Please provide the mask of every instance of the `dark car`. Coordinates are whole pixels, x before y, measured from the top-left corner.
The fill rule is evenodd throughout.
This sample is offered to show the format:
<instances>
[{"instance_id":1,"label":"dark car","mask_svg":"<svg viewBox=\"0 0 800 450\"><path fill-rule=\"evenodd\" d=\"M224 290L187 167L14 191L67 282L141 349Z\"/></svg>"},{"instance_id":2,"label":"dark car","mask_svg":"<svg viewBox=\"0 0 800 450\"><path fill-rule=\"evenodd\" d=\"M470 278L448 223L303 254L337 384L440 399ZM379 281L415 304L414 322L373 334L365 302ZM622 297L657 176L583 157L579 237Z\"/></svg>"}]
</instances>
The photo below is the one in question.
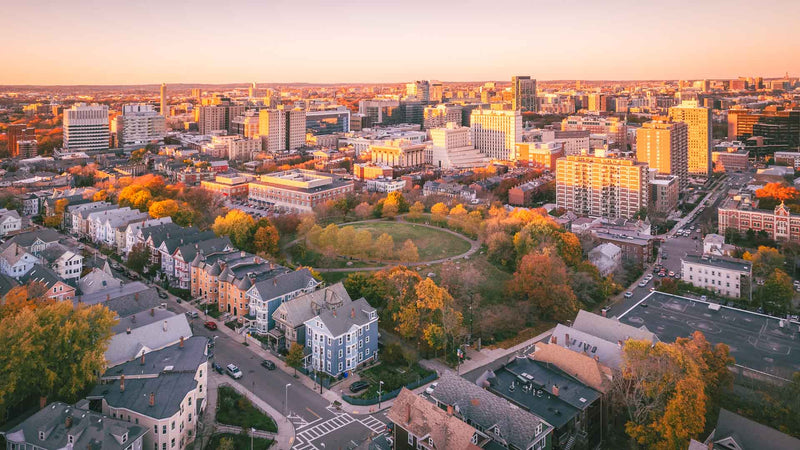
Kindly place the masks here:
<instances>
[{"instance_id":1,"label":"dark car","mask_svg":"<svg viewBox=\"0 0 800 450\"><path fill-rule=\"evenodd\" d=\"M274 370L277 368L276 367L275 363L269 360L263 360L261 363L262 367L264 367L269 370Z\"/></svg>"},{"instance_id":2,"label":"dark car","mask_svg":"<svg viewBox=\"0 0 800 450\"><path fill-rule=\"evenodd\" d=\"M356 393L366 389L369 387L369 383L365 381L361 380L357 381L356 381L350 385L349 390L354 393Z\"/></svg>"},{"instance_id":3,"label":"dark car","mask_svg":"<svg viewBox=\"0 0 800 450\"><path fill-rule=\"evenodd\" d=\"M163 299L169 298L166 292L161 290L158 291L158 296Z\"/></svg>"},{"instance_id":4,"label":"dark car","mask_svg":"<svg viewBox=\"0 0 800 450\"><path fill-rule=\"evenodd\" d=\"M208 321L204 323L204 325L205 327L210 330L217 330L217 325L215 322L211 321Z\"/></svg>"},{"instance_id":5,"label":"dark car","mask_svg":"<svg viewBox=\"0 0 800 450\"><path fill-rule=\"evenodd\" d=\"M131 280L137 280L139 279L139 275L136 273L132 272L128 272L127 275L127 277Z\"/></svg>"},{"instance_id":6,"label":"dark car","mask_svg":"<svg viewBox=\"0 0 800 450\"><path fill-rule=\"evenodd\" d=\"M219 364L215 362L212 364L212 368L220 374L223 374L224 372L224 371L223 367Z\"/></svg>"}]
</instances>

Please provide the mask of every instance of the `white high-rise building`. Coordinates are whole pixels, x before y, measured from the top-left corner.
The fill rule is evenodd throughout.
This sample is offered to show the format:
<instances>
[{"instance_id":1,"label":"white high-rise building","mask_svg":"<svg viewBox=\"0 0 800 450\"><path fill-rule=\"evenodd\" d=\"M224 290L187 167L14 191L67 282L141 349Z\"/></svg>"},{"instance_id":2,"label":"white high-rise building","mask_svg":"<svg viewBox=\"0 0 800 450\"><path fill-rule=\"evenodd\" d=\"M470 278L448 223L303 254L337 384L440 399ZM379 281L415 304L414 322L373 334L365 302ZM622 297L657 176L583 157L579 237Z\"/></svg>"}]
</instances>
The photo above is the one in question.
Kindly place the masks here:
<instances>
[{"instance_id":1,"label":"white high-rise building","mask_svg":"<svg viewBox=\"0 0 800 450\"><path fill-rule=\"evenodd\" d=\"M114 127L117 133L117 138L118 146L126 150L141 148L151 143L163 143L166 131L166 119L152 105L142 104L130 104L123 106L122 115L116 117Z\"/></svg>"},{"instance_id":2,"label":"white high-rise building","mask_svg":"<svg viewBox=\"0 0 800 450\"><path fill-rule=\"evenodd\" d=\"M460 126L453 122L448 122L446 127L430 129L432 144L426 150L426 163L444 169L455 169L486 166L490 161L470 143L470 128Z\"/></svg>"},{"instance_id":3,"label":"white high-rise building","mask_svg":"<svg viewBox=\"0 0 800 450\"><path fill-rule=\"evenodd\" d=\"M417 81L411 83L407 83L406 88L406 96L420 101L426 103L430 101L430 85L429 81L425 80Z\"/></svg>"},{"instance_id":4,"label":"white high-rise building","mask_svg":"<svg viewBox=\"0 0 800 450\"><path fill-rule=\"evenodd\" d=\"M95 104L89 105L79 103L64 111L63 128L63 148L68 151L97 150L107 150L109 146L109 113L108 106Z\"/></svg>"},{"instance_id":5,"label":"white high-rise building","mask_svg":"<svg viewBox=\"0 0 800 450\"><path fill-rule=\"evenodd\" d=\"M274 109L266 110L259 111L259 134L262 140L262 146L264 151L271 152L278 152L295 150L305 145L306 123L306 112L298 109L290 110Z\"/></svg>"},{"instance_id":6,"label":"white high-rise building","mask_svg":"<svg viewBox=\"0 0 800 450\"><path fill-rule=\"evenodd\" d=\"M470 124L472 144L489 158L501 160L516 160L516 142L522 142L522 116L519 110L493 110L477 109L472 112Z\"/></svg>"}]
</instances>

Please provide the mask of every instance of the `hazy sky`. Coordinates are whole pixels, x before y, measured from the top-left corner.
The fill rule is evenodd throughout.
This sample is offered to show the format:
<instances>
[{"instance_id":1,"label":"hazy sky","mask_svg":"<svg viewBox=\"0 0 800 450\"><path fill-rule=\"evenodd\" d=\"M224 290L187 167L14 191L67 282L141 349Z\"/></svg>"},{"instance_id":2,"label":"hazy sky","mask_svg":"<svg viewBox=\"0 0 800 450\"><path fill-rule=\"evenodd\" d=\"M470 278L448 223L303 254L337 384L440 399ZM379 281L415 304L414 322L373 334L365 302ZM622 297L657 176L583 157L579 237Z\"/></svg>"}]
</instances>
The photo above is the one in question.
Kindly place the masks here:
<instances>
[{"instance_id":1,"label":"hazy sky","mask_svg":"<svg viewBox=\"0 0 800 450\"><path fill-rule=\"evenodd\" d=\"M94 84L284 82L400 82L415 79L453 81L507 79L513 74L528 74L540 79L689 79L759 75L768 76L800 75L800 0L663 0L480 0L441 1L437 0L102 0L24 0L3 2L0 40L4 45L0 74L0 84Z\"/></svg>"}]
</instances>

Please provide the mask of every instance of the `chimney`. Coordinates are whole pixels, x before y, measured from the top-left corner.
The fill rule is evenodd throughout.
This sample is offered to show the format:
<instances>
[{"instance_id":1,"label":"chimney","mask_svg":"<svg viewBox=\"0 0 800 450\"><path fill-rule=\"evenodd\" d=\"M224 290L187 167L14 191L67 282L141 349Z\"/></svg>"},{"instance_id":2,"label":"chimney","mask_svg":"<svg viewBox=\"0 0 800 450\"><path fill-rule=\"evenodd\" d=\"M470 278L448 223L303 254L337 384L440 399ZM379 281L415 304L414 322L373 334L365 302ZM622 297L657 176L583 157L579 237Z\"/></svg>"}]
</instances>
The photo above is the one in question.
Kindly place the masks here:
<instances>
[{"instance_id":1,"label":"chimney","mask_svg":"<svg viewBox=\"0 0 800 450\"><path fill-rule=\"evenodd\" d=\"M607 317L607 311L606 309L602 309L601 312L602 317Z\"/></svg>"},{"instance_id":2,"label":"chimney","mask_svg":"<svg viewBox=\"0 0 800 450\"><path fill-rule=\"evenodd\" d=\"M351 308L351 319L354 319L355 317L355 312L354 308Z\"/></svg>"},{"instance_id":3,"label":"chimney","mask_svg":"<svg viewBox=\"0 0 800 450\"><path fill-rule=\"evenodd\" d=\"M184 337L182 336L180 337L180 341L179 348L181 348L181 350L184 346Z\"/></svg>"},{"instance_id":4,"label":"chimney","mask_svg":"<svg viewBox=\"0 0 800 450\"><path fill-rule=\"evenodd\" d=\"M131 334L131 328L129 327L127 327L126 332L126 334L129 334L127 335Z\"/></svg>"},{"instance_id":5,"label":"chimney","mask_svg":"<svg viewBox=\"0 0 800 450\"><path fill-rule=\"evenodd\" d=\"M336 309L333 309L332 312L333 317L336 317Z\"/></svg>"},{"instance_id":6,"label":"chimney","mask_svg":"<svg viewBox=\"0 0 800 450\"><path fill-rule=\"evenodd\" d=\"M106 301L109 301L110 299L110 294L107 294L106 299Z\"/></svg>"},{"instance_id":7,"label":"chimney","mask_svg":"<svg viewBox=\"0 0 800 450\"><path fill-rule=\"evenodd\" d=\"M149 406L151 406L151 407L155 405L155 396L153 392L151 392L149 396Z\"/></svg>"},{"instance_id":8,"label":"chimney","mask_svg":"<svg viewBox=\"0 0 800 450\"><path fill-rule=\"evenodd\" d=\"M145 354L142 354L141 357L140 364L143 365L145 364Z\"/></svg>"},{"instance_id":9,"label":"chimney","mask_svg":"<svg viewBox=\"0 0 800 450\"><path fill-rule=\"evenodd\" d=\"M275 278L273 278L273 285L276 286L277 286L277 279Z\"/></svg>"},{"instance_id":10,"label":"chimney","mask_svg":"<svg viewBox=\"0 0 800 450\"><path fill-rule=\"evenodd\" d=\"M551 343L553 344L557 344L557 336L553 335L552 337L551 335Z\"/></svg>"},{"instance_id":11,"label":"chimney","mask_svg":"<svg viewBox=\"0 0 800 450\"><path fill-rule=\"evenodd\" d=\"M565 335L565 344L567 347L570 346L570 338L568 333L566 334Z\"/></svg>"},{"instance_id":12,"label":"chimney","mask_svg":"<svg viewBox=\"0 0 800 450\"><path fill-rule=\"evenodd\" d=\"M246 257L246 253L245 251L241 251L240 255L242 258Z\"/></svg>"},{"instance_id":13,"label":"chimney","mask_svg":"<svg viewBox=\"0 0 800 450\"><path fill-rule=\"evenodd\" d=\"M151 308L150 313L151 317L154 316L154 308Z\"/></svg>"},{"instance_id":14,"label":"chimney","mask_svg":"<svg viewBox=\"0 0 800 450\"><path fill-rule=\"evenodd\" d=\"M411 421L411 405L409 402L406 406L406 423L410 423Z\"/></svg>"},{"instance_id":15,"label":"chimney","mask_svg":"<svg viewBox=\"0 0 800 450\"><path fill-rule=\"evenodd\" d=\"M163 323L163 331L166 332L168 328L168 322L165 320Z\"/></svg>"},{"instance_id":16,"label":"chimney","mask_svg":"<svg viewBox=\"0 0 800 450\"><path fill-rule=\"evenodd\" d=\"M559 387L557 385L553 385L552 392L553 395L557 397L559 396Z\"/></svg>"},{"instance_id":17,"label":"chimney","mask_svg":"<svg viewBox=\"0 0 800 450\"><path fill-rule=\"evenodd\" d=\"M45 396L40 396L40 409L43 409L47 404L47 397Z\"/></svg>"},{"instance_id":18,"label":"chimney","mask_svg":"<svg viewBox=\"0 0 800 450\"><path fill-rule=\"evenodd\" d=\"M596 362L599 362L599 357L600 356L596 355L595 354L594 359Z\"/></svg>"},{"instance_id":19,"label":"chimney","mask_svg":"<svg viewBox=\"0 0 800 450\"><path fill-rule=\"evenodd\" d=\"M68 414L65 419L65 428L67 429L71 428L71 427L73 423L73 418L71 414Z\"/></svg>"},{"instance_id":20,"label":"chimney","mask_svg":"<svg viewBox=\"0 0 800 450\"><path fill-rule=\"evenodd\" d=\"M123 373L120 378L120 392L124 392L125 390L125 377Z\"/></svg>"},{"instance_id":21,"label":"chimney","mask_svg":"<svg viewBox=\"0 0 800 450\"><path fill-rule=\"evenodd\" d=\"M623 344L622 340L618 340L618 347L621 348L622 348Z\"/></svg>"},{"instance_id":22,"label":"chimney","mask_svg":"<svg viewBox=\"0 0 800 450\"><path fill-rule=\"evenodd\" d=\"M134 298L137 302L139 299L139 293L137 293L139 292L135 293Z\"/></svg>"},{"instance_id":23,"label":"chimney","mask_svg":"<svg viewBox=\"0 0 800 450\"><path fill-rule=\"evenodd\" d=\"M451 416L455 413L454 412L453 406L449 405L447 407L447 413L450 417Z\"/></svg>"}]
</instances>

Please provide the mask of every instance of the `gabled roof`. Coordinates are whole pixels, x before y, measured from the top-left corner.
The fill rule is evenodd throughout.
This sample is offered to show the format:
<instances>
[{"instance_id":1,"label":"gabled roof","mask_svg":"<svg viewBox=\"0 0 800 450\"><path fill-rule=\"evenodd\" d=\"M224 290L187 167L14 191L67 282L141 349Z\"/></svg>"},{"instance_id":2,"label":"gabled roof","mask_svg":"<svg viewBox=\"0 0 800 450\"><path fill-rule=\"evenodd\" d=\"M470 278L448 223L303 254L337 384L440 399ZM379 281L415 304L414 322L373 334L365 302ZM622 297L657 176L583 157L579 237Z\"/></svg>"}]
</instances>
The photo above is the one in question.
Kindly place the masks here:
<instances>
[{"instance_id":1,"label":"gabled roof","mask_svg":"<svg viewBox=\"0 0 800 450\"><path fill-rule=\"evenodd\" d=\"M103 290L110 288L117 288L122 285L122 281L112 275L107 262L103 269L94 268L87 274L80 279L77 284L83 295L91 294Z\"/></svg>"},{"instance_id":2,"label":"gabled roof","mask_svg":"<svg viewBox=\"0 0 800 450\"><path fill-rule=\"evenodd\" d=\"M178 343L145 354L145 364L142 364L140 358L129 361L110 368L100 377L104 380L119 379L121 375L157 376L168 367L170 372L188 372L193 374L208 360L206 350L209 339L203 336L193 336L184 339L183 347Z\"/></svg>"},{"instance_id":3,"label":"gabled roof","mask_svg":"<svg viewBox=\"0 0 800 450\"><path fill-rule=\"evenodd\" d=\"M308 268L302 268L298 270L281 274L267 279L257 281L251 289L256 290L262 301L270 300L287 294L292 292L310 287L310 283L317 284L310 272Z\"/></svg>"},{"instance_id":4,"label":"gabled roof","mask_svg":"<svg viewBox=\"0 0 800 450\"><path fill-rule=\"evenodd\" d=\"M103 304L121 317L125 317L140 312L159 306L161 302L158 296L156 289L148 286L140 282L131 282L115 287L113 286L87 294L76 297L73 301L76 304L81 302L89 305L96 304Z\"/></svg>"},{"instance_id":5,"label":"gabled roof","mask_svg":"<svg viewBox=\"0 0 800 450\"><path fill-rule=\"evenodd\" d=\"M210 254L223 251L226 249L234 249L230 240L226 235L221 237L214 237L184 244L178 247L173 254L174 257L179 251L184 262L193 262L198 254Z\"/></svg>"},{"instance_id":6,"label":"gabled roof","mask_svg":"<svg viewBox=\"0 0 800 450\"><path fill-rule=\"evenodd\" d=\"M105 357L111 367L139 357L142 352L148 352L160 349L178 342L181 337L188 338L192 336L192 332L185 314L177 314L163 321L157 322L138 328L132 329L130 335L126 332L120 333L113 336L105 353Z\"/></svg>"},{"instance_id":7,"label":"gabled roof","mask_svg":"<svg viewBox=\"0 0 800 450\"><path fill-rule=\"evenodd\" d=\"M645 340L655 343L659 341L658 337L644 327L638 328L622 323L618 320L604 317L584 310L580 310L572 326L572 328L582 331L610 342L625 341L628 339Z\"/></svg>"},{"instance_id":8,"label":"gabled roof","mask_svg":"<svg viewBox=\"0 0 800 450\"><path fill-rule=\"evenodd\" d=\"M614 369L619 368L622 363L622 346L617 342L611 342L590 334L558 323L551 336L549 343L563 347L575 352L581 353L593 358L597 356L600 363Z\"/></svg>"},{"instance_id":9,"label":"gabled roof","mask_svg":"<svg viewBox=\"0 0 800 450\"><path fill-rule=\"evenodd\" d=\"M77 255L75 252L63 245L59 244L55 244L49 246L39 253L40 257L45 260L49 263L52 264L66 254L69 253L68 257L71 258Z\"/></svg>"},{"instance_id":10,"label":"gabled roof","mask_svg":"<svg viewBox=\"0 0 800 450\"><path fill-rule=\"evenodd\" d=\"M164 372L156 377L142 378L125 378L125 391L120 389L120 380L115 380L109 383L96 386L86 398L93 399L103 398L109 406L116 408L124 408L157 419L162 419L171 417L180 411L181 405L186 396L197 388L198 382L194 377L194 373L182 372ZM150 393L154 394L154 405L150 406Z\"/></svg>"},{"instance_id":11,"label":"gabled roof","mask_svg":"<svg viewBox=\"0 0 800 450\"><path fill-rule=\"evenodd\" d=\"M558 345L543 343L537 343L535 347L535 351L531 356L534 360L551 364L588 386L596 390L604 393L608 392L611 386L612 377L612 373L611 369L603 365L593 358Z\"/></svg>"},{"instance_id":12,"label":"gabled roof","mask_svg":"<svg viewBox=\"0 0 800 450\"><path fill-rule=\"evenodd\" d=\"M341 282L324 288L295 298L287 302L282 303L273 314L273 318L277 319L282 315L286 315L285 321L295 327L303 325L308 320L316 316L321 308L326 308L330 305L345 304L350 304L352 300Z\"/></svg>"},{"instance_id":13,"label":"gabled roof","mask_svg":"<svg viewBox=\"0 0 800 450\"><path fill-rule=\"evenodd\" d=\"M12 242L16 243L22 247L28 249L38 240L47 243L51 243L58 242L63 236L51 228L41 228L38 229L17 234L9 238L4 245L4 247Z\"/></svg>"},{"instance_id":14,"label":"gabled roof","mask_svg":"<svg viewBox=\"0 0 800 450\"><path fill-rule=\"evenodd\" d=\"M30 282L39 282L45 285L46 287L51 288L58 283L64 283L53 270L39 264L34 264L33 268L20 278L21 282L26 284Z\"/></svg>"},{"instance_id":15,"label":"gabled roof","mask_svg":"<svg viewBox=\"0 0 800 450\"><path fill-rule=\"evenodd\" d=\"M537 416L486 390L469 381L446 370L442 375L431 397L439 403L454 407L455 413L476 424L489 436L493 436L492 429L496 426L499 431L499 437L518 448L529 448L533 443L548 433L552 428L549 424ZM536 435L536 428L542 424L542 433Z\"/></svg>"},{"instance_id":16,"label":"gabled roof","mask_svg":"<svg viewBox=\"0 0 800 450\"><path fill-rule=\"evenodd\" d=\"M420 439L431 437L435 448L446 449L462 449L469 450L481 448L471 443L472 436L476 433L476 429L404 387L396 398L386 417L394 423L394 424L412 433Z\"/></svg>"},{"instance_id":17,"label":"gabled roof","mask_svg":"<svg viewBox=\"0 0 800 450\"><path fill-rule=\"evenodd\" d=\"M0 299L4 296L12 289L20 285L15 279L8 276L4 274L0 273Z\"/></svg>"},{"instance_id":18,"label":"gabled roof","mask_svg":"<svg viewBox=\"0 0 800 450\"><path fill-rule=\"evenodd\" d=\"M120 450L128 448L137 440L149 431L140 425L113 419L92 411L81 409L59 402L55 402L38 411L8 432L5 438L12 444L30 444L37 448L52 449L70 448L96 450ZM73 444L68 443L68 436L73 436ZM40 439L40 433L44 433L44 440ZM127 434L124 444L121 438Z\"/></svg>"},{"instance_id":19,"label":"gabled roof","mask_svg":"<svg viewBox=\"0 0 800 450\"><path fill-rule=\"evenodd\" d=\"M794 438L775 429L743 417L725 409L720 409L719 417L717 423L716 428L709 439L714 443L714 450L771 450L800 449L800 440Z\"/></svg>"},{"instance_id":20,"label":"gabled roof","mask_svg":"<svg viewBox=\"0 0 800 450\"><path fill-rule=\"evenodd\" d=\"M0 258L5 259L8 264L13 267L15 265L27 255L29 255L34 258L36 258L32 254L16 243L12 243L0 252Z\"/></svg>"},{"instance_id":21,"label":"gabled roof","mask_svg":"<svg viewBox=\"0 0 800 450\"><path fill-rule=\"evenodd\" d=\"M369 317L369 312L376 312L375 308L371 307L363 297L359 299L335 308L321 310L318 316L320 320L332 334L333 337L341 336L349 331L353 325L363 326L371 321L376 320Z\"/></svg>"}]
</instances>

